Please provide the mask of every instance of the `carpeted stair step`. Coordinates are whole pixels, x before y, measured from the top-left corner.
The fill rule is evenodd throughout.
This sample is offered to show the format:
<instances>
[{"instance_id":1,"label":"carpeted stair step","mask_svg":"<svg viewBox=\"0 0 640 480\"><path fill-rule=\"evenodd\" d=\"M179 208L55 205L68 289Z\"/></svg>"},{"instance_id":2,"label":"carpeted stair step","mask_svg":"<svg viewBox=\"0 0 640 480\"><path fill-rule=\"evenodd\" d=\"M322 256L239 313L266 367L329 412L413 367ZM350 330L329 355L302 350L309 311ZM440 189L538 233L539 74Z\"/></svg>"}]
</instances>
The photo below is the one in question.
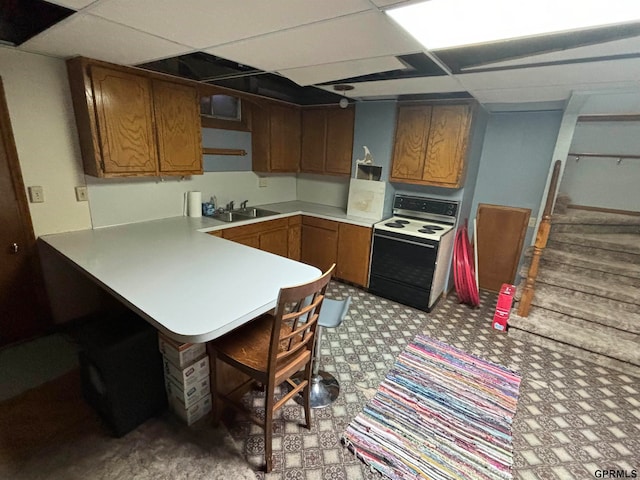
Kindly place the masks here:
<instances>
[{"instance_id":1,"label":"carpeted stair step","mask_svg":"<svg viewBox=\"0 0 640 480\"><path fill-rule=\"evenodd\" d=\"M558 250L590 257L636 264L640 264L640 236L633 234L586 234L558 233L554 237L549 239L546 249Z\"/></svg>"},{"instance_id":2,"label":"carpeted stair step","mask_svg":"<svg viewBox=\"0 0 640 480\"><path fill-rule=\"evenodd\" d=\"M532 305L544 305L541 303L543 298L548 298L561 299L565 303L588 306L594 305L610 310L612 315L620 312L624 312L635 315L640 314L640 307L635 304L624 302L587 293L547 284L536 284Z\"/></svg>"},{"instance_id":3,"label":"carpeted stair step","mask_svg":"<svg viewBox=\"0 0 640 480\"><path fill-rule=\"evenodd\" d=\"M572 208L568 208L562 213L555 212L552 217L552 232L597 233L612 233L616 232L620 233L624 232L629 233L640 233L640 215L630 214L621 214L605 212L584 210Z\"/></svg>"},{"instance_id":4,"label":"carpeted stair step","mask_svg":"<svg viewBox=\"0 0 640 480\"><path fill-rule=\"evenodd\" d=\"M640 280L640 264L636 264L614 260L606 260L590 256L586 256L579 253L575 253L551 249L545 249L541 258L540 265L540 269L563 269L568 265L610 274ZM525 276L530 265L533 248L529 246L525 253L520 275ZM626 279L620 279L626 282Z\"/></svg>"},{"instance_id":5,"label":"carpeted stair step","mask_svg":"<svg viewBox=\"0 0 640 480\"><path fill-rule=\"evenodd\" d=\"M541 336L522 330L513 328L509 332L509 336L514 339L551 350L556 352L574 357L581 360L622 372L626 374L640 378L640 367L616 359L591 352Z\"/></svg>"},{"instance_id":6,"label":"carpeted stair step","mask_svg":"<svg viewBox=\"0 0 640 480\"><path fill-rule=\"evenodd\" d=\"M608 327L592 324L585 324L579 327L561 316L555 316L539 309L530 313L529 317L525 318L512 314L509 320L509 335L522 338L521 332L544 338L560 344L584 351L587 359L603 366L611 366L615 364L619 369L620 364L628 364L632 370L640 374L640 336L632 334L621 335L618 331ZM566 350L560 350L567 353Z\"/></svg>"},{"instance_id":7,"label":"carpeted stair step","mask_svg":"<svg viewBox=\"0 0 640 480\"><path fill-rule=\"evenodd\" d=\"M613 276L602 273L600 277L586 275L582 273L584 269L573 267L567 267L563 270L549 270L541 269L538 274L536 281L536 285L551 285L569 290L576 291L596 296L628 303L634 305L640 312L640 292L639 287L620 281L620 277Z\"/></svg>"},{"instance_id":8,"label":"carpeted stair step","mask_svg":"<svg viewBox=\"0 0 640 480\"><path fill-rule=\"evenodd\" d=\"M537 300L532 311L542 315L547 315L551 318L565 318L567 322L579 326L588 326L589 323L615 329L619 335L624 338L627 335L638 338L640 334L640 314L635 314L622 310L612 310L604 306L597 304L585 304L572 302L563 297L545 296Z\"/></svg>"}]
</instances>

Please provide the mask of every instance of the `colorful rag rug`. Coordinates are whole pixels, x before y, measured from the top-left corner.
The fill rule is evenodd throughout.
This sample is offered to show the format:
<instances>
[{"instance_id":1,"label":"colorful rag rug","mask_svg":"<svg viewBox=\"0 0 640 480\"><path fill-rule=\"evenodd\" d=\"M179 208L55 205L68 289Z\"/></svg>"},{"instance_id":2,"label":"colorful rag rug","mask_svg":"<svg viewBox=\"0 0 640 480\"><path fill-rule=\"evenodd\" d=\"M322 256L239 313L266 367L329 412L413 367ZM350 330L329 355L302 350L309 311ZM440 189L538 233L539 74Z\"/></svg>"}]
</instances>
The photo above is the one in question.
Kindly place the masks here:
<instances>
[{"instance_id":1,"label":"colorful rag rug","mask_svg":"<svg viewBox=\"0 0 640 480\"><path fill-rule=\"evenodd\" d=\"M373 397L347 428L342 441L364 462L392 479L511 479L512 453L511 425L516 408L521 378L519 374L464 352L426 336L418 335L400 355Z\"/></svg>"}]
</instances>

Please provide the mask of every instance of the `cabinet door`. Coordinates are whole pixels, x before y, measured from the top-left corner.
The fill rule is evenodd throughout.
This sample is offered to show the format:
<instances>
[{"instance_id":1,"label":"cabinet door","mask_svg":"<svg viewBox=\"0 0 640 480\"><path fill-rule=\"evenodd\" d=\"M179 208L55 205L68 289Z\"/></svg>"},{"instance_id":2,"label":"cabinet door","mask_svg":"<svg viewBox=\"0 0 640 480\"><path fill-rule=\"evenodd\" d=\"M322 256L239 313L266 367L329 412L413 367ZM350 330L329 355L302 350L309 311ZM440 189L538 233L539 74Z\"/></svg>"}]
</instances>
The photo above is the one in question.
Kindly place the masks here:
<instances>
[{"instance_id":1,"label":"cabinet door","mask_svg":"<svg viewBox=\"0 0 640 480\"><path fill-rule=\"evenodd\" d=\"M299 168L301 141L301 123L300 110L297 108L278 105L271 105L270 110L270 167L269 171L276 172L297 172Z\"/></svg>"},{"instance_id":2,"label":"cabinet door","mask_svg":"<svg viewBox=\"0 0 640 480\"><path fill-rule=\"evenodd\" d=\"M333 224L326 228L317 222L313 224L305 224L303 220L302 230L301 253L301 261L308 264L315 266L325 272L332 264L336 263L337 259L338 230L336 222L328 221L324 220L328 224Z\"/></svg>"},{"instance_id":3,"label":"cabinet door","mask_svg":"<svg viewBox=\"0 0 640 480\"><path fill-rule=\"evenodd\" d=\"M94 97L103 174L114 174L157 174L157 154L154 129L151 84L148 78L98 66L92 66L90 70Z\"/></svg>"},{"instance_id":4,"label":"cabinet door","mask_svg":"<svg viewBox=\"0 0 640 480\"><path fill-rule=\"evenodd\" d=\"M195 88L188 86L155 80L153 84L154 104L156 127L158 138L158 150L160 166L160 173L185 174L203 174L202 157L201 132L199 110L199 97Z\"/></svg>"},{"instance_id":5,"label":"cabinet door","mask_svg":"<svg viewBox=\"0 0 640 480\"><path fill-rule=\"evenodd\" d=\"M327 120L326 154L325 167L325 172L332 174L349 176L351 174L353 143L355 108L351 106L345 109L340 108L330 109L326 110Z\"/></svg>"},{"instance_id":6,"label":"cabinet door","mask_svg":"<svg viewBox=\"0 0 640 480\"><path fill-rule=\"evenodd\" d=\"M398 181L422 180L427 143L431 120L432 107L423 105L417 106L399 106L398 111L394 149L390 179Z\"/></svg>"},{"instance_id":7,"label":"cabinet door","mask_svg":"<svg viewBox=\"0 0 640 480\"><path fill-rule=\"evenodd\" d=\"M301 257L301 216L297 214L297 216L289 218L288 227L288 257L293 260L300 261Z\"/></svg>"},{"instance_id":8,"label":"cabinet door","mask_svg":"<svg viewBox=\"0 0 640 480\"><path fill-rule=\"evenodd\" d=\"M250 234L248 235L244 235L234 236L230 238L223 236L226 238L234 242L242 244L248 246L256 248L260 248L260 238L258 234Z\"/></svg>"},{"instance_id":9,"label":"cabinet door","mask_svg":"<svg viewBox=\"0 0 640 480\"><path fill-rule=\"evenodd\" d=\"M285 257L288 257L288 228L279 228L281 229L272 230L261 233L259 237L259 247L261 250Z\"/></svg>"},{"instance_id":10,"label":"cabinet door","mask_svg":"<svg viewBox=\"0 0 640 480\"><path fill-rule=\"evenodd\" d=\"M266 172L270 171L269 165L270 163L270 132L269 111L267 106L255 104L251 104L250 108L252 148L252 170L258 172Z\"/></svg>"},{"instance_id":11,"label":"cabinet door","mask_svg":"<svg viewBox=\"0 0 640 480\"><path fill-rule=\"evenodd\" d=\"M466 154L471 114L471 105L440 105L433 107L433 111L429 135L423 174L422 179L431 184L449 187L458 187L462 186L466 162Z\"/></svg>"},{"instance_id":12,"label":"cabinet door","mask_svg":"<svg viewBox=\"0 0 640 480\"><path fill-rule=\"evenodd\" d=\"M324 109L306 109L302 111L302 133L300 170L303 172L316 173L324 173L326 150L326 117Z\"/></svg>"},{"instance_id":13,"label":"cabinet door","mask_svg":"<svg viewBox=\"0 0 640 480\"><path fill-rule=\"evenodd\" d=\"M371 228L342 223L339 226L337 262L336 276L344 280L366 287L368 283L371 239Z\"/></svg>"}]
</instances>

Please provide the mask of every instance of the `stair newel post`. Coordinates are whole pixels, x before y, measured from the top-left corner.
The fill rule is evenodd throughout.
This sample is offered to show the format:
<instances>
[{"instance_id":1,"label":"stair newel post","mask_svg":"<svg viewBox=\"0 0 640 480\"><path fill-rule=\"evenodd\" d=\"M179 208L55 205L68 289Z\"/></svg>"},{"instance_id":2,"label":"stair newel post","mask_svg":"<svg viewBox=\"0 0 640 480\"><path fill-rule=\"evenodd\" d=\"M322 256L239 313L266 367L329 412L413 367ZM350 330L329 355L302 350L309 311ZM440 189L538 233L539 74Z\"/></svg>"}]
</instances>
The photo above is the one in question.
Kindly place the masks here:
<instances>
[{"instance_id":1,"label":"stair newel post","mask_svg":"<svg viewBox=\"0 0 640 480\"><path fill-rule=\"evenodd\" d=\"M535 291L535 282L538 274L540 258L547 244L551 226L551 214L556 194L561 165L561 161L557 160L554 165L554 168L549 188L547 194L543 215L537 231L531 263L529 268L525 285L518 308L518 315L527 318Z\"/></svg>"}]
</instances>

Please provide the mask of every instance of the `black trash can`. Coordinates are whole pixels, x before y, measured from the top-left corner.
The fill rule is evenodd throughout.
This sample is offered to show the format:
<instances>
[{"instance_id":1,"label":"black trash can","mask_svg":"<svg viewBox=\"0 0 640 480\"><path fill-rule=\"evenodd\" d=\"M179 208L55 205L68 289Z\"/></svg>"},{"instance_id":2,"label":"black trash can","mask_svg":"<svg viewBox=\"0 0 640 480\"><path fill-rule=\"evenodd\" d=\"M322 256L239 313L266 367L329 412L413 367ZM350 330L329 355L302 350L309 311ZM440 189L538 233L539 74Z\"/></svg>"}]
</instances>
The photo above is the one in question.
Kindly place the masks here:
<instances>
[{"instance_id":1,"label":"black trash can","mask_svg":"<svg viewBox=\"0 0 640 480\"><path fill-rule=\"evenodd\" d=\"M116 437L120 437L131 431L150 418L159 415L167 408L167 398L164 386L164 377L162 357L158 349L157 330L133 312L125 311L116 313L103 314L87 322L78 334L80 371L83 396L89 405L94 408Z\"/></svg>"}]
</instances>

